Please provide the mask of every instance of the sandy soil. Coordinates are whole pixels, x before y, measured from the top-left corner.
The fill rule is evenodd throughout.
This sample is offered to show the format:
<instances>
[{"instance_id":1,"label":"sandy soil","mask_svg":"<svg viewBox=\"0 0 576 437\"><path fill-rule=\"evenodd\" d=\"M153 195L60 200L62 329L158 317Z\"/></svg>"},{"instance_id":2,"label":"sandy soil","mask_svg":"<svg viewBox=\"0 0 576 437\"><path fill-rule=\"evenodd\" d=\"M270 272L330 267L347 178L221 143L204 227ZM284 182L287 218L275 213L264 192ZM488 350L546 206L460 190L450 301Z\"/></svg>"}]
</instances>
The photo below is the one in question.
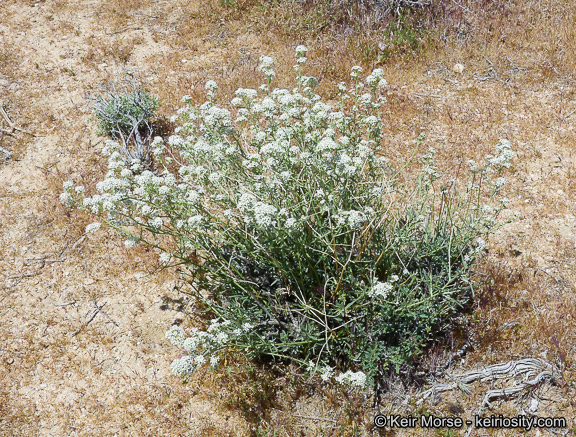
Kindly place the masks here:
<instances>
[{"instance_id":1,"label":"sandy soil","mask_svg":"<svg viewBox=\"0 0 576 437\"><path fill-rule=\"evenodd\" d=\"M113 2L48 0L44 1L4 0L0 12L0 102L13 126L4 120L0 146L12 153L12 159L0 164L0 436L136 436L251 435L253 425L239 409L229 407L227 385L204 371L185 385L169 373L169 364L176 352L164 338L164 333L177 319L184 320L192 309L177 289L178 284L170 271L148 277L158 255L144 249L127 250L112 232L82 233L92 218L66 208L57 200L64 179L92 186L105 171L99 152L104 140L94 134L87 94L127 69L136 68L147 79L151 93L161 96L163 115L171 115L184 94L213 74L232 88L246 85L241 78L251 79L257 57L272 50L284 54L269 35L252 30L254 23L237 17L220 21L200 3L181 1ZM517 153L507 189L511 209L521 213L520 219L504 228L489 242L491 265L499 279L475 312L476 347L461 361L453 362L452 374L511 359L538 357L564 368L565 384L540 390L537 415L575 417L572 357L576 347L575 304L576 219L574 78L572 74L541 75L537 67L550 59L543 48L505 48L518 56L487 60L463 47L412 68L408 62L387 66L391 110L388 116L390 150L409 142L422 131L446 162L480 159L503 137L511 140ZM302 435L329 435L324 424L304 417L332 417L338 409L317 393L292 401L269 416L270 426L298 416L303 424ZM487 386L475 388L472 397L452 392L428 407L431 411L446 412L450 405L465 405L464 415L472 415ZM504 413L519 412L530 400L502 404ZM451 70L458 61L466 67L461 73ZM369 417L372 412L365 410L357 415ZM322 60L312 62L321 71Z\"/></svg>"}]
</instances>

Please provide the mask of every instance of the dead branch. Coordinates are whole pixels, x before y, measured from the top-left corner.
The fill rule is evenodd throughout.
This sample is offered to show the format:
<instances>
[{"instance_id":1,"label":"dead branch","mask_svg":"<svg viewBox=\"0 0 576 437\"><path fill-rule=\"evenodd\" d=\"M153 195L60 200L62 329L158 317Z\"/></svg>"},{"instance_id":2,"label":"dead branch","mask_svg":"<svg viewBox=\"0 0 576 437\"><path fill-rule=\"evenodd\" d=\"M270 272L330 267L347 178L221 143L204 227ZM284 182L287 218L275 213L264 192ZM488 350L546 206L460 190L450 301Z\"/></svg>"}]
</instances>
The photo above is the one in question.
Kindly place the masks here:
<instances>
[{"instance_id":1,"label":"dead branch","mask_svg":"<svg viewBox=\"0 0 576 437\"><path fill-rule=\"evenodd\" d=\"M6 123L10 126L10 130L5 130L7 129L0 128L1 131L10 135L14 136L14 132L15 130L32 136L34 137L38 137L39 136L35 134L19 127L15 125L15 124L9 117L2 104L0 104L0 114Z\"/></svg>"},{"instance_id":2,"label":"dead branch","mask_svg":"<svg viewBox=\"0 0 576 437\"><path fill-rule=\"evenodd\" d=\"M12 158L12 153L0 146L0 152L4 153L6 156L6 160L11 160Z\"/></svg>"},{"instance_id":3,"label":"dead branch","mask_svg":"<svg viewBox=\"0 0 576 437\"><path fill-rule=\"evenodd\" d=\"M6 277L6 279L21 279L35 276L39 274L40 272L40 270L37 271L33 273L31 273L18 275L14 275Z\"/></svg>"},{"instance_id":4,"label":"dead branch","mask_svg":"<svg viewBox=\"0 0 576 437\"><path fill-rule=\"evenodd\" d=\"M86 322L83 324L70 335L74 336L77 335L80 331L91 323L96 316L106 304L106 302L100 305L99 305L95 303L96 308L91 312L87 318Z\"/></svg>"},{"instance_id":5,"label":"dead branch","mask_svg":"<svg viewBox=\"0 0 576 437\"><path fill-rule=\"evenodd\" d=\"M492 365L480 370L470 372L460 375L456 375L451 378L455 381L449 384L436 384L431 388L422 393L422 400L432 395L457 388L469 394L472 392L468 386L471 382L479 380L483 381L522 376L525 380L521 384L501 389L487 391L479 408L477 413L479 416L486 407L492 407L491 402L495 399L504 398L527 391L545 382L552 382L562 379L556 368L540 359L527 358L521 360L505 363ZM464 436L469 437L472 430L470 426ZM536 375L533 379L529 380L527 378Z\"/></svg>"},{"instance_id":6,"label":"dead branch","mask_svg":"<svg viewBox=\"0 0 576 437\"><path fill-rule=\"evenodd\" d=\"M527 377L543 371L547 368L555 377L555 379L559 378L558 374L554 372L553 366L539 359L528 358L523 360L513 361L506 363L492 365L480 370L470 372L460 375L456 375L451 378L454 382L447 384L438 384L422 393L422 399L425 399L431 395L458 388L464 391L469 391L467 385L477 380L481 381L515 377L523 375Z\"/></svg>"},{"instance_id":7,"label":"dead branch","mask_svg":"<svg viewBox=\"0 0 576 437\"><path fill-rule=\"evenodd\" d=\"M52 303L54 306L59 307L63 307L76 304L78 302L76 301L69 301L71 302L67 302L56 304L58 303Z\"/></svg>"},{"instance_id":8,"label":"dead branch","mask_svg":"<svg viewBox=\"0 0 576 437\"><path fill-rule=\"evenodd\" d=\"M325 417L309 416L297 414L296 417L300 418L301 419L306 419L320 421L328 421L336 423L337 421L336 419Z\"/></svg>"}]
</instances>

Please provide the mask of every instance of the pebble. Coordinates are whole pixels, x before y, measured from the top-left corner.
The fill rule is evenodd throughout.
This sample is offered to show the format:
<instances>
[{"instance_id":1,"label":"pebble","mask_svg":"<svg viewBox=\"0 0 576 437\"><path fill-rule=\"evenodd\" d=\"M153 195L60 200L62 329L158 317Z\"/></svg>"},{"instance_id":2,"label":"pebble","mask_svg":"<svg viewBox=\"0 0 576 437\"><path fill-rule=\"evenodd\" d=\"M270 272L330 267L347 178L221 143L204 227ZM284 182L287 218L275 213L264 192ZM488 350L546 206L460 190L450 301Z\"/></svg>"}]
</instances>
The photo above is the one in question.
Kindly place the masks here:
<instances>
[{"instance_id":1,"label":"pebble","mask_svg":"<svg viewBox=\"0 0 576 437\"><path fill-rule=\"evenodd\" d=\"M461 74L462 74L465 68L463 64L457 63L453 66L452 70L456 73Z\"/></svg>"}]
</instances>

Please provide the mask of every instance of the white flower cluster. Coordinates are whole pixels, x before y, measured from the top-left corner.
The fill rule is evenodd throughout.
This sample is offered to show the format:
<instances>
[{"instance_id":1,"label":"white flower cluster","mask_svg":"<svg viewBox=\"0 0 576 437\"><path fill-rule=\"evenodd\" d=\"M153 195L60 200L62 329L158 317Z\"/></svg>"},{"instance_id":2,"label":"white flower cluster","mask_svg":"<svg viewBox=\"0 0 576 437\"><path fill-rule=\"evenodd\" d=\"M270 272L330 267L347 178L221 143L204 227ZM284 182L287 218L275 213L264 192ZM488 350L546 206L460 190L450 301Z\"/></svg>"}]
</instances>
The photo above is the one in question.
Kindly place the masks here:
<instances>
[{"instance_id":1,"label":"white flower cluster","mask_svg":"<svg viewBox=\"0 0 576 437\"><path fill-rule=\"evenodd\" d=\"M307 61L306 54L308 50L305 46L301 45L300 45L295 48L297 58L297 62L299 65L303 64Z\"/></svg>"},{"instance_id":2,"label":"white flower cluster","mask_svg":"<svg viewBox=\"0 0 576 437\"><path fill-rule=\"evenodd\" d=\"M165 150L166 149L163 138L159 136L155 136L150 146L150 148L152 152L155 156L162 154ZM127 169L126 169L126 171L132 171ZM126 172L125 175L129 175Z\"/></svg>"},{"instance_id":3,"label":"white flower cluster","mask_svg":"<svg viewBox=\"0 0 576 437\"><path fill-rule=\"evenodd\" d=\"M498 177L494 182L496 190L497 189L499 189L506 184L506 179L502 177Z\"/></svg>"},{"instance_id":4,"label":"white flower cluster","mask_svg":"<svg viewBox=\"0 0 576 437\"><path fill-rule=\"evenodd\" d=\"M387 86L387 82L383 77L384 71L381 69L375 69L366 79L366 83L372 87L378 87L383 88Z\"/></svg>"},{"instance_id":5,"label":"white flower cluster","mask_svg":"<svg viewBox=\"0 0 576 437\"><path fill-rule=\"evenodd\" d=\"M262 228L275 227L277 223L276 218L278 210L275 206L262 202L257 200L255 196L249 193L243 193L240 197L237 205L239 210L245 213L244 218L244 222L249 225L253 223Z\"/></svg>"},{"instance_id":6,"label":"white flower cluster","mask_svg":"<svg viewBox=\"0 0 576 437\"><path fill-rule=\"evenodd\" d=\"M351 74L350 74L353 79L358 79L360 74L364 71L363 70L360 66L353 66L351 70Z\"/></svg>"},{"instance_id":7,"label":"white flower cluster","mask_svg":"<svg viewBox=\"0 0 576 437\"><path fill-rule=\"evenodd\" d=\"M326 382L327 381L331 378L333 377L334 373L333 368L327 365L323 367L322 367L321 371L322 369L321 379Z\"/></svg>"},{"instance_id":8,"label":"white flower cluster","mask_svg":"<svg viewBox=\"0 0 576 437\"><path fill-rule=\"evenodd\" d=\"M208 91L215 92L218 88L218 87L217 83L213 80L209 80L205 85L205 87Z\"/></svg>"},{"instance_id":9,"label":"white flower cluster","mask_svg":"<svg viewBox=\"0 0 576 437\"><path fill-rule=\"evenodd\" d=\"M215 99L215 94L218 88L218 87L217 83L213 80L209 80L205 85L206 90L208 91L207 95L208 99L212 101L213 100Z\"/></svg>"},{"instance_id":10,"label":"white flower cluster","mask_svg":"<svg viewBox=\"0 0 576 437\"><path fill-rule=\"evenodd\" d=\"M477 245L476 247L476 251L480 253L481 252L486 248L487 244L485 240L483 238L479 237L476 240Z\"/></svg>"},{"instance_id":11,"label":"white flower cluster","mask_svg":"<svg viewBox=\"0 0 576 437\"><path fill-rule=\"evenodd\" d=\"M185 332L182 328L177 325L173 325L166 333L165 336L173 345L181 347L186 337Z\"/></svg>"},{"instance_id":12,"label":"white flower cluster","mask_svg":"<svg viewBox=\"0 0 576 437\"><path fill-rule=\"evenodd\" d=\"M489 163L494 166L499 167L511 168L511 160L515 154L512 150L512 146L510 141L502 138L496 146L496 150L498 153L496 157L488 156Z\"/></svg>"},{"instance_id":13,"label":"white flower cluster","mask_svg":"<svg viewBox=\"0 0 576 437\"><path fill-rule=\"evenodd\" d=\"M276 225L276 221L274 218L278 209L272 205L267 204L263 202L256 202L253 209L254 219L257 225L261 227L272 227Z\"/></svg>"},{"instance_id":14,"label":"white flower cluster","mask_svg":"<svg viewBox=\"0 0 576 437\"><path fill-rule=\"evenodd\" d=\"M212 367L218 366L219 360L219 352L226 349L232 340L250 333L254 329L253 325L247 322L243 323L241 327L234 329L228 320L220 321L215 318L205 332L196 328L190 329L188 337L185 332L181 327L174 325L166 332L165 336L172 344L185 350L189 354L176 359L172 362L171 367L172 371L176 376L183 377L190 375L197 367L209 362Z\"/></svg>"},{"instance_id":15,"label":"white flower cluster","mask_svg":"<svg viewBox=\"0 0 576 437\"><path fill-rule=\"evenodd\" d=\"M353 385L354 387L365 388L367 379L366 374L360 371L355 372L348 371L340 375L335 378L338 383L343 384Z\"/></svg>"},{"instance_id":16,"label":"white flower cluster","mask_svg":"<svg viewBox=\"0 0 576 437\"><path fill-rule=\"evenodd\" d=\"M275 77L275 73L273 69L274 63L274 59L270 57L266 56L262 56L259 58L260 64L259 69L265 74L268 79L271 79L274 75Z\"/></svg>"},{"instance_id":17,"label":"white flower cluster","mask_svg":"<svg viewBox=\"0 0 576 437\"><path fill-rule=\"evenodd\" d=\"M235 92L236 98L232 99L231 104L236 107L246 106L250 107L252 102L257 96L257 91L253 89L246 89L240 88Z\"/></svg>"},{"instance_id":18,"label":"white flower cluster","mask_svg":"<svg viewBox=\"0 0 576 437\"><path fill-rule=\"evenodd\" d=\"M193 362L190 356L183 356L172 361L171 365L171 369L174 375L182 378L187 376L193 373L196 368L196 366Z\"/></svg>"},{"instance_id":19,"label":"white flower cluster","mask_svg":"<svg viewBox=\"0 0 576 437\"><path fill-rule=\"evenodd\" d=\"M428 153L422 156L422 161L424 165L422 172L429 177L431 181L437 180L440 176L437 170L438 169L434 161L434 158L437 151L433 148L429 146Z\"/></svg>"},{"instance_id":20,"label":"white flower cluster","mask_svg":"<svg viewBox=\"0 0 576 437\"><path fill-rule=\"evenodd\" d=\"M126 240L125 240L124 244L126 248L131 248L136 246L138 242L138 240L134 237L130 237Z\"/></svg>"},{"instance_id":21,"label":"white flower cluster","mask_svg":"<svg viewBox=\"0 0 576 437\"><path fill-rule=\"evenodd\" d=\"M390 282L377 282L368 292L368 296L372 298L377 297L377 296L383 298L381 299L385 299L387 298L394 287Z\"/></svg>"},{"instance_id":22,"label":"white flower cluster","mask_svg":"<svg viewBox=\"0 0 576 437\"><path fill-rule=\"evenodd\" d=\"M344 385L350 385L354 387L365 388L367 381L367 375L360 371L357 372L347 371L337 376L335 376L334 368L328 365L324 365L319 368L313 361L309 361L308 365L306 369L310 374L320 370L320 377L322 381L327 382L333 379L337 382Z\"/></svg>"},{"instance_id":23,"label":"white flower cluster","mask_svg":"<svg viewBox=\"0 0 576 437\"><path fill-rule=\"evenodd\" d=\"M334 217L337 226L341 226L345 225L349 226L352 230L356 230L360 229L367 219L365 212L353 210L346 211L340 210Z\"/></svg>"},{"instance_id":24,"label":"white flower cluster","mask_svg":"<svg viewBox=\"0 0 576 437\"><path fill-rule=\"evenodd\" d=\"M220 108L216 106L210 106L212 107L205 108L202 112L204 125L210 130L225 130L230 127L232 123L231 116L230 112L224 108Z\"/></svg>"},{"instance_id":25,"label":"white flower cluster","mask_svg":"<svg viewBox=\"0 0 576 437\"><path fill-rule=\"evenodd\" d=\"M497 156L489 155L486 156L484 166L479 166L474 160L469 160L467 163L470 169L474 173L480 173L484 175L491 175L495 173L499 174L503 168L511 168L511 161L515 154L512 150L512 146L509 140L501 139L496 146ZM502 177L497 177L494 181L494 190L497 192L506 183L506 179ZM469 183L469 189L471 186Z\"/></svg>"},{"instance_id":26,"label":"white flower cluster","mask_svg":"<svg viewBox=\"0 0 576 437\"><path fill-rule=\"evenodd\" d=\"M99 222L95 222L86 226L85 232L88 233L93 233L100 229L101 225L101 223Z\"/></svg>"},{"instance_id":27,"label":"white flower cluster","mask_svg":"<svg viewBox=\"0 0 576 437\"><path fill-rule=\"evenodd\" d=\"M72 197L70 193L74 187L74 183L71 181L64 181L63 186L64 192L61 193L59 197L60 201L64 203L69 207L72 203Z\"/></svg>"}]
</instances>

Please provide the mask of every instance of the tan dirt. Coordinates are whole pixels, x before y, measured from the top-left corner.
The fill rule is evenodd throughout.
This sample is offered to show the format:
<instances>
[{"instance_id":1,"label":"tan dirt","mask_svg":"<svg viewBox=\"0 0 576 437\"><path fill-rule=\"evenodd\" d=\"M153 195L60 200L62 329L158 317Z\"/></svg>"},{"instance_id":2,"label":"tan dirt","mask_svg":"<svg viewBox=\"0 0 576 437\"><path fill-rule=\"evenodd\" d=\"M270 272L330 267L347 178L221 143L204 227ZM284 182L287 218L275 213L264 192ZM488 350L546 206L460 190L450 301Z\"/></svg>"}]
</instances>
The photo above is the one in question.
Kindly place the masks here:
<instances>
[{"instance_id":1,"label":"tan dirt","mask_svg":"<svg viewBox=\"0 0 576 437\"><path fill-rule=\"evenodd\" d=\"M66 179L91 187L103 176L105 164L99 152L104 139L96 135L87 94L97 92L97 85L118 77L126 70L137 70L147 81L150 92L161 97L163 115L172 115L184 93L200 99L205 79L215 77L224 93L259 82L254 69L260 54L272 54L281 60L290 56L305 26L293 28L286 9L245 3L234 13L219 4L179 0L115 1L3 0L0 9L0 103L14 125L30 133L12 129L5 121L1 126L0 145L14 155L0 167L0 436L158 436L253 435L254 423L241 408L231 406L230 378L202 371L185 384L170 374L169 364L178 352L164 339L164 333L177 319L186 320L193 308L179 292L173 271L150 276L158 254L141 248L128 250L113 232L104 230L84 236L84 227L95 219L67 209L57 200ZM541 358L564 368L564 385L541 389L538 416L566 416L572 433L576 428L573 356L576 351L576 188L575 81L570 59L558 54L573 49L574 36L568 32L559 41L544 35L537 41L509 38L505 45L496 35L482 48L455 40L426 56L386 61L384 67L389 84L388 143L391 156L400 156L420 132L427 135L427 144L436 148L447 172L469 159L482 160L502 137L510 140L517 155L505 189L511 208L522 216L490 239L488 265L497 279L478 303L471 318L477 346L461 361L455 361L449 372L459 373L484 365L527 357ZM276 407L268 407L267 429L283 430L284 435L352 435L351 428L334 427L346 405L335 406L332 387L314 393L280 396ZM330 69L360 62L337 35L328 35L317 43L327 58L314 55L314 41L307 42L314 74L327 89L347 74ZM463 405L462 418L473 415L489 385L477 386L471 396L452 392L426 406L426 411L445 414ZM419 389L392 392L381 411L422 411L406 397ZM549 2L549 27L575 15L567 2ZM355 413L363 433L368 434L374 413L368 401ZM529 400L504 402L496 413L518 414ZM265 13L286 18L283 29L258 16ZM472 435L519 435L502 431L476 431ZM530 6L518 12L518 18L529 21ZM434 435L425 430L397 435ZM481 25L470 17L469 27Z\"/></svg>"}]
</instances>

